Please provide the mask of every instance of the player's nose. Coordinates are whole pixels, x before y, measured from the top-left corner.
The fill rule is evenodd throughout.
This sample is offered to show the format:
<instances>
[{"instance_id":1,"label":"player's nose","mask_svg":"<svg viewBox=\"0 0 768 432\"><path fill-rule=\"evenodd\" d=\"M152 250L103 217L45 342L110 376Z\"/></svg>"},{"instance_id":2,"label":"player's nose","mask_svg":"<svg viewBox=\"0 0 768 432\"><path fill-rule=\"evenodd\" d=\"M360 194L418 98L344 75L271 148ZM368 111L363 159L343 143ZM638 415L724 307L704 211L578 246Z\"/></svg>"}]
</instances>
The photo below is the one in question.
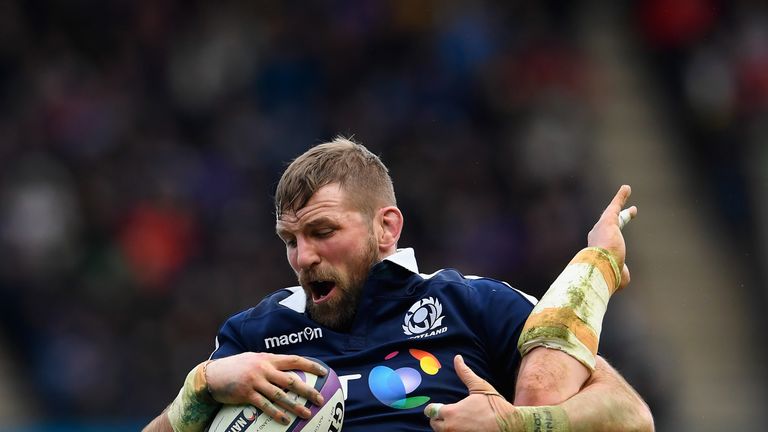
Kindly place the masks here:
<instances>
[{"instance_id":1,"label":"player's nose","mask_svg":"<svg viewBox=\"0 0 768 432\"><path fill-rule=\"evenodd\" d=\"M297 239L296 252L296 263L299 270L308 270L320 262L320 258L315 247L314 246L311 241L299 238Z\"/></svg>"}]
</instances>

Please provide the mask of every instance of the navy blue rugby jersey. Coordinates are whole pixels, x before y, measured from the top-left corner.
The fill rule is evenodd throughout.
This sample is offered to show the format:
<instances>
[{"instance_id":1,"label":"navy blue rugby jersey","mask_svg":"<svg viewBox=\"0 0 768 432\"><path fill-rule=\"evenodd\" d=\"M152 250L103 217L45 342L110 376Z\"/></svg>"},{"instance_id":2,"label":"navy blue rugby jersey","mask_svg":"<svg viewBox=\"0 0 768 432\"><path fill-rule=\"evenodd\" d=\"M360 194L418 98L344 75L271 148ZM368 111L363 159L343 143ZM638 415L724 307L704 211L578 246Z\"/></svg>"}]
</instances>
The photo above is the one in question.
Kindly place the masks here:
<instances>
[{"instance_id":1,"label":"navy blue rugby jersey","mask_svg":"<svg viewBox=\"0 0 768 432\"><path fill-rule=\"evenodd\" d=\"M305 313L306 296L301 287L286 288L269 295L256 306L232 317L220 328L212 358L221 358L248 351L311 356L326 362L340 377L346 400L344 431L430 431L429 421L423 414L424 407L430 402L455 403L468 395L467 390L454 371L453 357L460 353L469 366L509 399L513 398L515 379L520 360L516 346L522 327L534 304L534 299L497 280L466 276L451 268L429 275L419 274L413 250L403 249L373 267L367 281L351 331L342 333L331 330L311 320Z\"/></svg>"}]
</instances>

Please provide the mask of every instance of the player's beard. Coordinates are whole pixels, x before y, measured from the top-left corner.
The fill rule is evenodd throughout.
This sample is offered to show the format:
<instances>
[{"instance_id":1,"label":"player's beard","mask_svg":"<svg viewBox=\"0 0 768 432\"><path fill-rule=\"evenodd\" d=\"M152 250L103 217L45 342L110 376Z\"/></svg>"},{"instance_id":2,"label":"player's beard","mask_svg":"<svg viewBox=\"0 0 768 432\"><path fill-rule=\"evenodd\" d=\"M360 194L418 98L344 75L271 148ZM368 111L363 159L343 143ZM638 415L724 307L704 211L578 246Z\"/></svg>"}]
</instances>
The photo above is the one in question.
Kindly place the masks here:
<instances>
[{"instance_id":1,"label":"player's beard","mask_svg":"<svg viewBox=\"0 0 768 432\"><path fill-rule=\"evenodd\" d=\"M309 270L299 275L299 280L307 296L306 306L308 317L330 329L337 331L349 330L354 319L363 289L371 268L378 262L378 246L373 235L371 235L361 251L350 257L350 263L348 275L344 275L332 267L317 267ZM311 290L308 283L312 280L332 280L336 284L334 297L323 303L317 304L313 302Z\"/></svg>"}]
</instances>

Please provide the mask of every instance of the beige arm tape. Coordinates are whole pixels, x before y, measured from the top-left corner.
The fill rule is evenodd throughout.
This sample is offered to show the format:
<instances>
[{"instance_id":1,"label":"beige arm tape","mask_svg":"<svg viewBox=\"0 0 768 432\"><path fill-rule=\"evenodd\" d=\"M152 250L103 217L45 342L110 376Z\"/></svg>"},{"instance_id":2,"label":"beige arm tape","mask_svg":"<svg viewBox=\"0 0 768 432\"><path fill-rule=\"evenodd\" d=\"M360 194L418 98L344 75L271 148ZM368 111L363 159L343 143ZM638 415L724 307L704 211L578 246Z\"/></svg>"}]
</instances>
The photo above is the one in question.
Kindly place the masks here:
<instances>
[{"instance_id":1,"label":"beige arm tape","mask_svg":"<svg viewBox=\"0 0 768 432\"><path fill-rule=\"evenodd\" d=\"M470 394L485 394L494 413L499 432L512 432L516 431L535 432L570 432L570 422L566 411L560 406L511 406L502 395L494 391L483 392L471 391Z\"/></svg>"},{"instance_id":2,"label":"beige arm tape","mask_svg":"<svg viewBox=\"0 0 768 432\"><path fill-rule=\"evenodd\" d=\"M621 273L613 256L606 249L590 247L579 252L558 277L535 307L525 324L518 343L522 357L534 348L541 346L566 352L593 371L602 326L602 322L610 297L620 285Z\"/></svg>"},{"instance_id":3,"label":"beige arm tape","mask_svg":"<svg viewBox=\"0 0 768 432\"><path fill-rule=\"evenodd\" d=\"M526 406L516 407L516 412L521 418L525 432L571 432L570 424L566 411L560 406L542 406L536 407Z\"/></svg>"},{"instance_id":4,"label":"beige arm tape","mask_svg":"<svg viewBox=\"0 0 768 432\"><path fill-rule=\"evenodd\" d=\"M221 405L213 399L208 390L205 372L211 359L198 365L189 372L179 393L167 410L167 415L174 432L202 432Z\"/></svg>"}]
</instances>

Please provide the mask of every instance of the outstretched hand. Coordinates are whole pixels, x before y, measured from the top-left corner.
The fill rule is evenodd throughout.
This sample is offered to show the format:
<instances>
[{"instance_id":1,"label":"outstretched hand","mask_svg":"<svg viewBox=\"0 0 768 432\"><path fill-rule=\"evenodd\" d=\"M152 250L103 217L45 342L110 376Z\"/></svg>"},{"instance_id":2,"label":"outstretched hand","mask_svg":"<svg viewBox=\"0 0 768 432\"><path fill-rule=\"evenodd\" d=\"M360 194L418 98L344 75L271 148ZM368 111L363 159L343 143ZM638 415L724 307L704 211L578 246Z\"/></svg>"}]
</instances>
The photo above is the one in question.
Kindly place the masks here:
<instances>
[{"instance_id":1,"label":"outstretched hand","mask_svg":"<svg viewBox=\"0 0 768 432\"><path fill-rule=\"evenodd\" d=\"M312 387L288 374L287 370L301 370L318 375L324 375L328 372L318 364L300 356L247 352L213 361L207 366L206 375L209 391L214 399L223 404L250 404L266 413L280 423L287 424L290 420L284 411L287 410L303 418L309 418L310 411L287 395L285 390L291 391L318 405L323 403L322 396Z\"/></svg>"},{"instance_id":2,"label":"outstretched hand","mask_svg":"<svg viewBox=\"0 0 768 432\"><path fill-rule=\"evenodd\" d=\"M521 430L520 419L515 414L515 407L501 396L494 387L474 373L464 362L462 356L458 355L454 357L454 367L458 376L468 389L470 395L455 404L432 403L426 406L424 412L426 416L430 418L430 426L434 431L439 432L449 431L454 432L494 432L498 431L509 432Z\"/></svg>"},{"instance_id":3,"label":"outstretched hand","mask_svg":"<svg viewBox=\"0 0 768 432\"><path fill-rule=\"evenodd\" d=\"M623 224L636 217L637 213L637 206L631 206L622 213L622 209L626 204L631 194L631 187L628 185L622 185L616 194L601 215L601 216L588 235L588 246L602 248L608 250L613 256L616 261L617 265L621 270L621 282L618 289L622 289L628 285L630 280L630 275L629 270L625 263L626 255L626 245L621 230ZM619 215L624 216L624 222L622 223Z\"/></svg>"}]
</instances>

